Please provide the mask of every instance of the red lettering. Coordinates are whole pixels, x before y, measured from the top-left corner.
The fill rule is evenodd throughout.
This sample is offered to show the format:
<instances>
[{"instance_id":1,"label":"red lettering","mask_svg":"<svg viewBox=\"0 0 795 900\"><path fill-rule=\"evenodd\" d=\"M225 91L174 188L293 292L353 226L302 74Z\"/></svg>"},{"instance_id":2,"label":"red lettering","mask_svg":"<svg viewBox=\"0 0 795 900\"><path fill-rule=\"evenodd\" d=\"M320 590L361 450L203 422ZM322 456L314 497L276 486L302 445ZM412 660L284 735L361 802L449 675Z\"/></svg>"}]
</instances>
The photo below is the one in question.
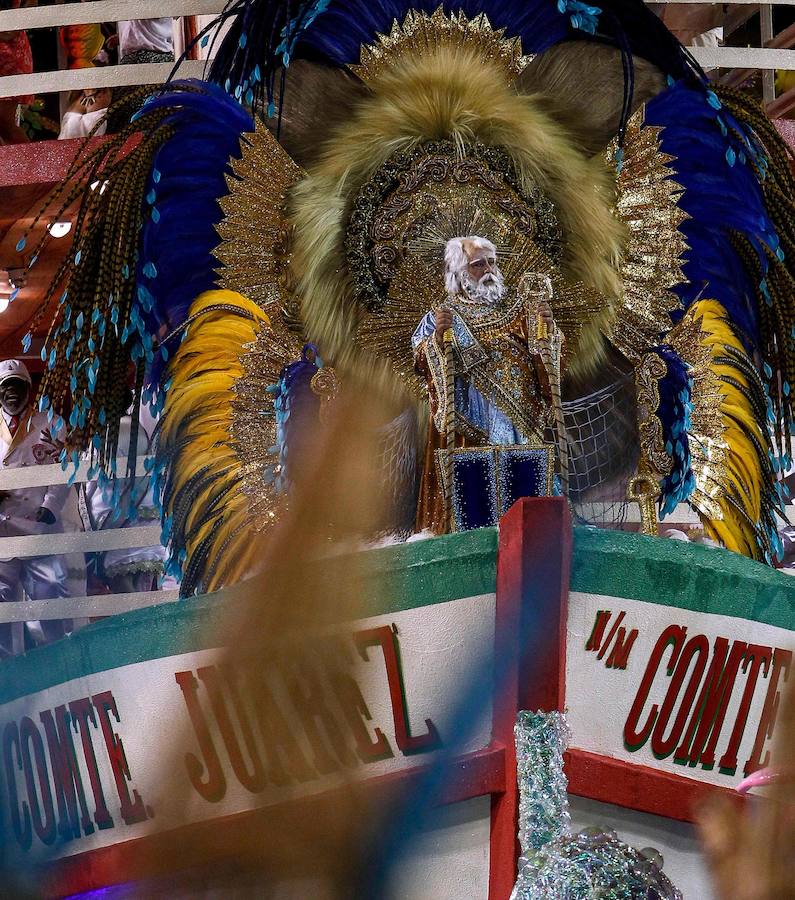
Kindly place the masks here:
<instances>
[{"instance_id":1,"label":"red lettering","mask_svg":"<svg viewBox=\"0 0 795 900\"><path fill-rule=\"evenodd\" d=\"M72 738L68 714L65 705L60 705L55 710L55 720L50 709L39 714L46 736L52 771L59 817L59 831L64 841L68 841L81 837L81 826L86 835L93 833L94 827L87 808L84 791Z\"/></svg>"},{"instance_id":2,"label":"red lettering","mask_svg":"<svg viewBox=\"0 0 795 900\"><path fill-rule=\"evenodd\" d=\"M3 753L6 779L12 826L15 837L23 850L27 851L32 846L32 829L28 805L22 800L20 816L20 806L16 780L16 770L21 771L23 767L20 746L18 725L14 722L8 722L5 727L3 733Z\"/></svg>"},{"instance_id":3,"label":"red lettering","mask_svg":"<svg viewBox=\"0 0 795 900\"><path fill-rule=\"evenodd\" d=\"M663 759L671 754L680 738L689 714L709 656L709 642L705 635L696 635L686 643L681 653L652 734L652 751L658 759ZM698 654L693 672L690 678L677 715L668 738L663 737L665 730L692 660L696 653Z\"/></svg>"},{"instance_id":4,"label":"red lettering","mask_svg":"<svg viewBox=\"0 0 795 900\"><path fill-rule=\"evenodd\" d=\"M34 830L42 842L47 845L51 844L56 840L57 832L48 771L43 742L36 725L30 717L24 716L20 722L19 741L22 754L22 763L31 815ZM33 768L35 759L36 776L34 779Z\"/></svg>"},{"instance_id":5,"label":"red lettering","mask_svg":"<svg viewBox=\"0 0 795 900\"><path fill-rule=\"evenodd\" d=\"M263 764L255 744L254 735L249 721L240 701L239 694L234 683L234 677L229 667L224 667L223 672L226 684L234 702L237 717L252 767L251 772L247 767L225 703L218 670L214 665L197 670L198 678L204 683L210 698L210 702L222 736L235 775L242 786L253 793L259 793L264 789L266 782Z\"/></svg>"},{"instance_id":6,"label":"red lettering","mask_svg":"<svg viewBox=\"0 0 795 900\"><path fill-rule=\"evenodd\" d=\"M749 711L758 679L760 668L764 665L764 675L767 676L773 653L773 647L750 644L743 663L743 672L748 671L749 661L752 665L748 676L738 712L727 749L718 763L722 774L734 775L738 766L737 755L746 725Z\"/></svg>"},{"instance_id":7,"label":"red lettering","mask_svg":"<svg viewBox=\"0 0 795 900\"><path fill-rule=\"evenodd\" d=\"M94 821L99 829L106 829L114 827L114 822L107 808L93 745L89 722L96 728L96 720L93 706L88 698L81 698L70 703L69 708L73 728L80 731L83 752L95 803Z\"/></svg>"},{"instance_id":8,"label":"red lettering","mask_svg":"<svg viewBox=\"0 0 795 900\"><path fill-rule=\"evenodd\" d=\"M613 624L609 633L602 645L597 655L597 659L601 660L617 633L619 627L625 616L625 612L621 611Z\"/></svg>"},{"instance_id":9,"label":"red lettering","mask_svg":"<svg viewBox=\"0 0 795 900\"><path fill-rule=\"evenodd\" d=\"M299 653L294 662L285 664L285 680L293 705L301 720L303 729L312 748L314 766L320 773L329 773L336 770L342 765L352 765L355 761L352 753L346 743L344 735L332 711L314 665L307 653ZM322 735L319 726L321 726L336 756L332 756Z\"/></svg>"},{"instance_id":10,"label":"red lettering","mask_svg":"<svg viewBox=\"0 0 795 900\"><path fill-rule=\"evenodd\" d=\"M694 766L699 763L706 769L714 768L716 744L719 739L739 667L748 649L748 644L741 641L734 641L730 653L727 639L718 636L715 641L712 660L688 730L688 737L695 732L695 738L689 752L689 765Z\"/></svg>"},{"instance_id":11,"label":"red lettering","mask_svg":"<svg viewBox=\"0 0 795 900\"><path fill-rule=\"evenodd\" d=\"M258 680L257 687L258 702L255 706L255 712L258 718L260 732L263 738L269 782L280 786L289 784L293 779L303 783L316 775L311 767L293 734L288 723L267 683L263 672Z\"/></svg>"},{"instance_id":12,"label":"red lettering","mask_svg":"<svg viewBox=\"0 0 795 900\"><path fill-rule=\"evenodd\" d=\"M610 610L598 610L596 616L591 634L585 646L585 651L595 651L599 650L606 627L611 615Z\"/></svg>"},{"instance_id":13,"label":"red lettering","mask_svg":"<svg viewBox=\"0 0 795 900\"><path fill-rule=\"evenodd\" d=\"M204 762L200 761L195 754L189 752L185 754L185 763L189 779L195 790L208 802L218 802L225 796L226 782L205 716L197 697L197 688L198 684L191 671L175 672L175 678L182 692ZM207 780L201 780L206 767Z\"/></svg>"},{"instance_id":14,"label":"red lettering","mask_svg":"<svg viewBox=\"0 0 795 900\"><path fill-rule=\"evenodd\" d=\"M783 671L783 681L787 681L792 659L792 652L776 648L773 655L772 670L770 675L766 697L751 755L744 767L744 773L748 775L768 765L769 759L769 752L765 752L764 759L762 755L766 741L772 737L780 701L779 680Z\"/></svg>"},{"instance_id":15,"label":"red lettering","mask_svg":"<svg viewBox=\"0 0 795 900\"><path fill-rule=\"evenodd\" d=\"M147 813L144 803L137 790L133 789L131 798L127 782L132 779L122 740L118 734L114 732L110 719L111 712L117 723L121 723L115 699L110 691L105 691L92 697L92 701L99 715L100 723L120 802L120 811L124 822L128 825L147 820Z\"/></svg>"},{"instance_id":16,"label":"red lettering","mask_svg":"<svg viewBox=\"0 0 795 900\"><path fill-rule=\"evenodd\" d=\"M357 681L343 666L343 660L349 667L353 662L349 647L338 640L333 640L331 646L333 651L325 656L325 676L337 699L356 742L357 754L363 763L393 757L393 752L386 736L380 728L374 727L375 740L371 736L364 722L373 720L371 714Z\"/></svg>"},{"instance_id":17,"label":"red lettering","mask_svg":"<svg viewBox=\"0 0 795 900\"><path fill-rule=\"evenodd\" d=\"M660 635L654 647L624 727L624 744L631 753L639 750L646 742L652 732L658 713L658 706L654 703L651 708L645 725L638 730L639 720L664 653L670 644L672 648L671 656L667 668L668 677L672 674L677 658L685 639L687 631L686 626L670 625Z\"/></svg>"},{"instance_id":18,"label":"red lettering","mask_svg":"<svg viewBox=\"0 0 795 900\"><path fill-rule=\"evenodd\" d=\"M630 652L638 635L638 629L632 629L627 638L623 625L618 631L613 648L606 662L606 668L626 669Z\"/></svg>"},{"instance_id":19,"label":"red lettering","mask_svg":"<svg viewBox=\"0 0 795 900\"><path fill-rule=\"evenodd\" d=\"M380 645L383 651L392 708L396 740L399 748L404 755L429 751L441 746L441 740L437 729L431 719L424 720L427 731L424 735L412 736L407 707L403 691L403 682L397 637L393 629L387 625L358 632L354 637L354 641L363 660L369 661L367 649L372 646Z\"/></svg>"}]
</instances>

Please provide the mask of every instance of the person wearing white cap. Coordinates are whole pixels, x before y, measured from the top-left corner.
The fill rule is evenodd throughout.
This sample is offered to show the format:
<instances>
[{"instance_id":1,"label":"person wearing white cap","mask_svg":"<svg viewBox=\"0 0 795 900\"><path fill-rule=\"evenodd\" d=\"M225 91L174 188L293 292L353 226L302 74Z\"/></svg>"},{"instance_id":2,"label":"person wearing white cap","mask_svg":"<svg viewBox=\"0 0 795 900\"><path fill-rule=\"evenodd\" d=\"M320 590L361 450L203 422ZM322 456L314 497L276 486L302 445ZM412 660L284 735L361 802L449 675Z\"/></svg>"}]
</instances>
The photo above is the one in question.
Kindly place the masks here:
<instances>
[{"instance_id":1,"label":"person wearing white cap","mask_svg":"<svg viewBox=\"0 0 795 900\"><path fill-rule=\"evenodd\" d=\"M0 458L3 470L56 463L58 451L51 435L46 415L35 410L31 403L32 378L23 362L11 359L0 362ZM59 529L58 520L69 491L68 485L31 487L0 490L0 536L17 536L51 532ZM20 600L22 588L32 600L44 600L68 596L65 563L60 555L29 558L0 559L0 602ZM33 634L38 639L53 640L64 634L63 622L41 622ZM0 627L0 656L13 653L11 626L3 623Z\"/></svg>"}]
</instances>

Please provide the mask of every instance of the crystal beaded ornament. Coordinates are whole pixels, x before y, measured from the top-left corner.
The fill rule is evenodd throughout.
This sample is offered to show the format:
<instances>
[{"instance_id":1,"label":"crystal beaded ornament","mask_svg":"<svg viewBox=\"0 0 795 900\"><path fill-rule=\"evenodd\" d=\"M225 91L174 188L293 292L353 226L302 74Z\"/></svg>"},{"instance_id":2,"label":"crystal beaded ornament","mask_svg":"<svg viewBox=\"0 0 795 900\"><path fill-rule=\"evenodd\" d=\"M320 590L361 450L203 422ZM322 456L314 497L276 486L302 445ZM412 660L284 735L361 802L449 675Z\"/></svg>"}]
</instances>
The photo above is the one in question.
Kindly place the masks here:
<instances>
[{"instance_id":1,"label":"crystal beaded ornament","mask_svg":"<svg viewBox=\"0 0 795 900\"><path fill-rule=\"evenodd\" d=\"M564 716L560 712L538 713L523 711L519 715L515 729L520 800L519 819L519 840L522 848L517 881L510 900L650 900L682 900L682 895L662 872L662 857L652 848L636 850L620 840L615 832L590 828L572 836L566 791L567 781L563 772L563 753L570 737Z\"/></svg>"}]
</instances>

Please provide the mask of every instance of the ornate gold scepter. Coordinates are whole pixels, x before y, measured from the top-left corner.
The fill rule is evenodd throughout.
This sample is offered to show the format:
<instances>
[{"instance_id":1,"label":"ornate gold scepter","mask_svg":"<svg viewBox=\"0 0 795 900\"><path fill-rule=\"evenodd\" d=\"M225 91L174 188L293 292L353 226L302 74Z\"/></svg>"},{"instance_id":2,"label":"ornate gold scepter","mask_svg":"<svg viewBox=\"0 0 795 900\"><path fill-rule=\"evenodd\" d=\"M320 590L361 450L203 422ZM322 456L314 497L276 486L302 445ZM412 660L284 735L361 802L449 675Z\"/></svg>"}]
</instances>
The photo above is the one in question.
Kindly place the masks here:
<instances>
[{"instance_id":1,"label":"ornate gold scepter","mask_svg":"<svg viewBox=\"0 0 795 900\"><path fill-rule=\"evenodd\" d=\"M560 359L561 355L561 335L557 328L550 337L547 323L539 312L537 319L537 342L540 350L541 358L549 380L557 437L560 472L561 489L564 497L568 498L569 492L569 465L568 442L562 407Z\"/></svg>"},{"instance_id":2,"label":"ornate gold scepter","mask_svg":"<svg viewBox=\"0 0 795 900\"><path fill-rule=\"evenodd\" d=\"M454 461L453 454L455 447L455 384L453 338L453 328L447 328L443 336L445 367L445 446L446 450L445 461L445 474L446 484L445 501L449 532L454 532L453 491Z\"/></svg>"}]
</instances>

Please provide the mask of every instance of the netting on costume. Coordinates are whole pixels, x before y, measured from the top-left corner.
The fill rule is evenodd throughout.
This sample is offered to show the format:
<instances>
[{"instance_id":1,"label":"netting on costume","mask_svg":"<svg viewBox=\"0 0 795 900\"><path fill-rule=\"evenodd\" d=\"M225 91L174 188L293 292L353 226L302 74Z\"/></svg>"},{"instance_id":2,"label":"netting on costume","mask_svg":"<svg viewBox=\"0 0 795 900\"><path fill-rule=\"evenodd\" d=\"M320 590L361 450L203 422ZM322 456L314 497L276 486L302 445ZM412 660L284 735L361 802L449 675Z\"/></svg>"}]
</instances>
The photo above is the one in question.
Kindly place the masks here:
<instances>
[{"instance_id":1,"label":"netting on costume","mask_svg":"<svg viewBox=\"0 0 795 900\"><path fill-rule=\"evenodd\" d=\"M605 387L589 395L563 402L564 419L569 442L569 494L574 513L579 522L607 527L620 527L626 520L628 502L626 498L628 483L636 471L638 456L638 443L635 388L633 374L627 374Z\"/></svg>"}]
</instances>

